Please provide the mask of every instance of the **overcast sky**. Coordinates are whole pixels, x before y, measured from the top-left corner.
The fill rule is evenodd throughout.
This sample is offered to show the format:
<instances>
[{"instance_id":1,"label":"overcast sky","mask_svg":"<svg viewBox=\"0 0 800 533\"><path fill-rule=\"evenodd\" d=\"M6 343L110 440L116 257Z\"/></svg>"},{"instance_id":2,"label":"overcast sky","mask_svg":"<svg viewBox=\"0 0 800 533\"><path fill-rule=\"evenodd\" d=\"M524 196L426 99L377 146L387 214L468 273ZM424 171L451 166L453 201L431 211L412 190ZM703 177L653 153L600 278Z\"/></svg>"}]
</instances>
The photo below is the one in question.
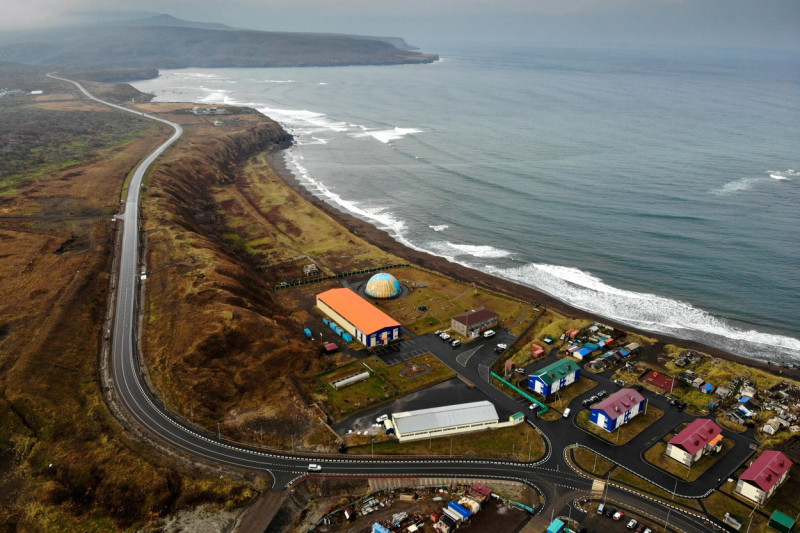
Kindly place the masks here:
<instances>
[{"instance_id":1,"label":"overcast sky","mask_svg":"<svg viewBox=\"0 0 800 533\"><path fill-rule=\"evenodd\" d=\"M259 30L329 32L404 37L409 42L431 51L449 43L491 42L549 44L560 46L729 46L800 50L800 0L160 0L0 0L2 11L0 30L36 26L56 25L77 13L93 11L166 13L188 20L215 22Z\"/></svg>"}]
</instances>

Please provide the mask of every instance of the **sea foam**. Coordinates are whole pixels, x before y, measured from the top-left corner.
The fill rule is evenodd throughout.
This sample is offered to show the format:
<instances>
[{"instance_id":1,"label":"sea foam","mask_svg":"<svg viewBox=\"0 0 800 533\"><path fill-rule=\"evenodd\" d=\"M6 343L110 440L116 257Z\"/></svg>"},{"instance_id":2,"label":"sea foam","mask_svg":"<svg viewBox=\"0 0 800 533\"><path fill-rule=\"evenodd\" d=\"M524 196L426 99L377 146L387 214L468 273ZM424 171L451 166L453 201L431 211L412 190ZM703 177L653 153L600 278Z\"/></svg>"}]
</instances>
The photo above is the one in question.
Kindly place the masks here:
<instances>
[{"instance_id":1,"label":"sea foam","mask_svg":"<svg viewBox=\"0 0 800 533\"><path fill-rule=\"evenodd\" d=\"M649 293L640 293L610 286L598 277L577 268L544 264L529 264L521 267L509 269L489 268L492 273L540 290L580 309L641 329L688 339L714 345L743 356L766 360L800 361L800 340L791 337L738 328L688 303Z\"/></svg>"},{"instance_id":2,"label":"sea foam","mask_svg":"<svg viewBox=\"0 0 800 533\"><path fill-rule=\"evenodd\" d=\"M488 245L479 245L461 244L443 241L429 243L426 247L432 250L438 255L454 260L458 257L472 257L486 259L492 259L503 258L511 256L511 252L493 247Z\"/></svg>"}]
</instances>

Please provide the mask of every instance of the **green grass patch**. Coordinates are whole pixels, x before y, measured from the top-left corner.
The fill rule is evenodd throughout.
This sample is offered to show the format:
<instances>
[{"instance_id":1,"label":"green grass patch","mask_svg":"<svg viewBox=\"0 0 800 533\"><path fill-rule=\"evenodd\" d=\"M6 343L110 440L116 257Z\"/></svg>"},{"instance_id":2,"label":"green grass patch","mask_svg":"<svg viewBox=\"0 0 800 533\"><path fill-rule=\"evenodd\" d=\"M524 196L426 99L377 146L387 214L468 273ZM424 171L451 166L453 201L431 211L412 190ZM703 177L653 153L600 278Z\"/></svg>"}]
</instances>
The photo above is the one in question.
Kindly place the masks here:
<instances>
[{"instance_id":1,"label":"green grass patch","mask_svg":"<svg viewBox=\"0 0 800 533\"><path fill-rule=\"evenodd\" d=\"M664 415L663 410L653 406L648 406L646 413L640 413L628 422L612 432L609 432L601 428L590 421L590 413L588 409L584 409L578 412L576 419L578 425L591 433L612 444L623 445L627 443L648 427L654 423Z\"/></svg>"}]
</instances>

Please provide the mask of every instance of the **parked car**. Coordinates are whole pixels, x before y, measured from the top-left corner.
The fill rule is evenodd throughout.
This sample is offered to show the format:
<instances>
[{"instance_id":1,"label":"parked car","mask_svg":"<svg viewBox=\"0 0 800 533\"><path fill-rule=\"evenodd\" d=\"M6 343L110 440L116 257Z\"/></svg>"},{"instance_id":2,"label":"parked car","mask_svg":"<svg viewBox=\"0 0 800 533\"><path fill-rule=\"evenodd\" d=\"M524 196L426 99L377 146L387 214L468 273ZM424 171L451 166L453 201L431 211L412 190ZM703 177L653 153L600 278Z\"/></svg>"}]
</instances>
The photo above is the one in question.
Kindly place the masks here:
<instances>
[{"instance_id":1,"label":"parked car","mask_svg":"<svg viewBox=\"0 0 800 533\"><path fill-rule=\"evenodd\" d=\"M440 333L440 338L445 341L449 340L451 338L450 335L444 332L441 335Z\"/></svg>"},{"instance_id":2,"label":"parked car","mask_svg":"<svg viewBox=\"0 0 800 533\"><path fill-rule=\"evenodd\" d=\"M389 414L383 414L376 418L376 422L379 423L381 423L385 421L389 418L388 415Z\"/></svg>"},{"instance_id":3,"label":"parked car","mask_svg":"<svg viewBox=\"0 0 800 533\"><path fill-rule=\"evenodd\" d=\"M649 528L645 528L643 532L641 533L652 533L652 530Z\"/></svg>"},{"instance_id":4,"label":"parked car","mask_svg":"<svg viewBox=\"0 0 800 533\"><path fill-rule=\"evenodd\" d=\"M641 392L645 389L644 388L642 385L638 384L634 385L633 386L634 390L636 390L637 392Z\"/></svg>"},{"instance_id":5,"label":"parked car","mask_svg":"<svg viewBox=\"0 0 800 533\"><path fill-rule=\"evenodd\" d=\"M484 338L488 338L494 336L496 332L493 330L488 330L484 332L483 335Z\"/></svg>"},{"instance_id":6,"label":"parked car","mask_svg":"<svg viewBox=\"0 0 800 533\"><path fill-rule=\"evenodd\" d=\"M516 368L515 371L516 373L521 374L525 374L525 369L523 368Z\"/></svg>"},{"instance_id":7,"label":"parked car","mask_svg":"<svg viewBox=\"0 0 800 533\"><path fill-rule=\"evenodd\" d=\"M499 343L494 349L495 353L501 353L507 349L509 347L505 344L503 343Z\"/></svg>"},{"instance_id":8,"label":"parked car","mask_svg":"<svg viewBox=\"0 0 800 533\"><path fill-rule=\"evenodd\" d=\"M450 342L450 343L453 348L455 348L461 345L461 341L457 339L455 339Z\"/></svg>"},{"instance_id":9,"label":"parked car","mask_svg":"<svg viewBox=\"0 0 800 533\"><path fill-rule=\"evenodd\" d=\"M638 524L638 521L634 519L632 519L627 523L626 527L631 530L635 529Z\"/></svg>"},{"instance_id":10,"label":"parked car","mask_svg":"<svg viewBox=\"0 0 800 533\"><path fill-rule=\"evenodd\" d=\"M593 395L593 396L589 398L590 403L594 403L598 401L599 397L597 395Z\"/></svg>"},{"instance_id":11,"label":"parked car","mask_svg":"<svg viewBox=\"0 0 800 533\"><path fill-rule=\"evenodd\" d=\"M607 391L606 390L602 390L598 392L597 395L598 398L603 398L607 393Z\"/></svg>"},{"instance_id":12,"label":"parked car","mask_svg":"<svg viewBox=\"0 0 800 533\"><path fill-rule=\"evenodd\" d=\"M626 383L625 382L625 381L618 379L613 380L613 382L619 386L624 387Z\"/></svg>"},{"instance_id":13,"label":"parked car","mask_svg":"<svg viewBox=\"0 0 800 533\"><path fill-rule=\"evenodd\" d=\"M605 508L604 504L600 503L597 510L597 514L602 515L604 514Z\"/></svg>"},{"instance_id":14,"label":"parked car","mask_svg":"<svg viewBox=\"0 0 800 533\"><path fill-rule=\"evenodd\" d=\"M442 334L444 332L441 330L436 330L433 334L438 336Z\"/></svg>"},{"instance_id":15,"label":"parked car","mask_svg":"<svg viewBox=\"0 0 800 533\"><path fill-rule=\"evenodd\" d=\"M624 516L624 512L620 511L618 511L611 517L616 521L620 521Z\"/></svg>"},{"instance_id":16,"label":"parked car","mask_svg":"<svg viewBox=\"0 0 800 533\"><path fill-rule=\"evenodd\" d=\"M586 407L592 403L590 399L589 398L582 400L582 406Z\"/></svg>"},{"instance_id":17,"label":"parked car","mask_svg":"<svg viewBox=\"0 0 800 533\"><path fill-rule=\"evenodd\" d=\"M645 525L640 523L637 528L635 532L636 533L643 533L644 530L646 526Z\"/></svg>"},{"instance_id":18,"label":"parked car","mask_svg":"<svg viewBox=\"0 0 800 533\"><path fill-rule=\"evenodd\" d=\"M611 507L606 510L605 515L607 517L612 517L615 513L616 515L617 510L615 507Z\"/></svg>"}]
</instances>

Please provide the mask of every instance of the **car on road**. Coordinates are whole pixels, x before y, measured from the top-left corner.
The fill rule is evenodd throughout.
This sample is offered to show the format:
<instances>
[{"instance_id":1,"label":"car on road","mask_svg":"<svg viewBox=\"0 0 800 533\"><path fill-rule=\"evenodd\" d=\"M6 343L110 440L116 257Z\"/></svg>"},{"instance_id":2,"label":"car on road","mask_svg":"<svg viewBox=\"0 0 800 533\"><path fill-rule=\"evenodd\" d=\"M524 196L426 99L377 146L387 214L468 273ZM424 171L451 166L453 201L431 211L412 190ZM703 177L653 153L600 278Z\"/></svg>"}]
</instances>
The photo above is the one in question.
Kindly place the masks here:
<instances>
[{"instance_id":1,"label":"car on road","mask_svg":"<svg viewBox=\"0 0 800 533\"><path fill-rule=\"evenodd\" d=\"M388 415L389 414L383 414L376 418L376 422L379 423L381 423L385 421L389 418Z\"/></svg>"},{"instance_id":2,"label":"car on road","mask_svg":"<svg viewBox=\"0 0 800 533\"><path fill-rule=\"evenodd\" d=\"M322 469L321 465L313 463L312 463L308 465L308 471L310 471L317 472L322 470Z\"/></svg>"},{"instance_id":3,"label":"car on road","mask_svg":"<svg viewBox=\"0 0 800 533\"><path fill-rule=\"evenodd\" d=\"M618 379L613 380L613 382L619 386L624 387L626 383L625 382L625 381Z\"/></svg>"},{"instance_id":4,"label":"car on road","mask_svg":"<svg viewBox=\"0 0 800 533\"><path fill-rule=\"evenodd\" d=\"M457 339L455 339L450 342L450 343L453 348L456 348L461 345L461 341Z\"/></svg>"},{"instance_id":5,"label":"car on road","mask_svg":"<svg viewBox=\"0 0 800 533\"><path fill-rule=\"evenodd\" d=\"M571 410L570 408L566 408L563 412L563 418L568 418L570 414Z\"/></svg>"},{"instance_id":6,"label":"car on road","mask_svg":"<svg viewBox=\"0 0 800 533\"><path fill-rule=\"evenodd\" d=\"M618 511L611 517L616 521L620 521L624 516L624 512L620 511Z\"/></svg>"},{"instance_id":7,"label":"car on road","mask_svg":"<svg viewBox=\"0 0 800 533\"><path fill-rule=\"evenodd\" d=\"M483 333L483 337L485 338L489 338L495 335L496 332L493 330L488 330Z\"/></svg>"},{"instance_id":8,"label":"car on road","mask_svg":"<svg viewBox=\"0 0 800 533\"><path fill-rule=\"evenodd\" d=\"M507 345L503 343L498 343L494 350L497 353L501 353L507 349L508 347Z\"/></svg>"},{"instance_id":9,"label":"car on road","mask_svg":"<svg viewBox=\"0 0 800 533\"><path fill-rule=\"evenodd\" d=\"M598 392L597 395L598 398L603 398L607 393L607 391L606 390L602 390Z\"/></svg>"},{"instance_id":10,"label":"car on road","mask_svg":"<svg viewBox=\"0 0 800 533\"><path fill-rule=\"evenodd\" d=\"M635 529L638 524L638 521L634 519L632 519L627 523L626 527L631 530Z\"/></svg>"}]
</instances>

